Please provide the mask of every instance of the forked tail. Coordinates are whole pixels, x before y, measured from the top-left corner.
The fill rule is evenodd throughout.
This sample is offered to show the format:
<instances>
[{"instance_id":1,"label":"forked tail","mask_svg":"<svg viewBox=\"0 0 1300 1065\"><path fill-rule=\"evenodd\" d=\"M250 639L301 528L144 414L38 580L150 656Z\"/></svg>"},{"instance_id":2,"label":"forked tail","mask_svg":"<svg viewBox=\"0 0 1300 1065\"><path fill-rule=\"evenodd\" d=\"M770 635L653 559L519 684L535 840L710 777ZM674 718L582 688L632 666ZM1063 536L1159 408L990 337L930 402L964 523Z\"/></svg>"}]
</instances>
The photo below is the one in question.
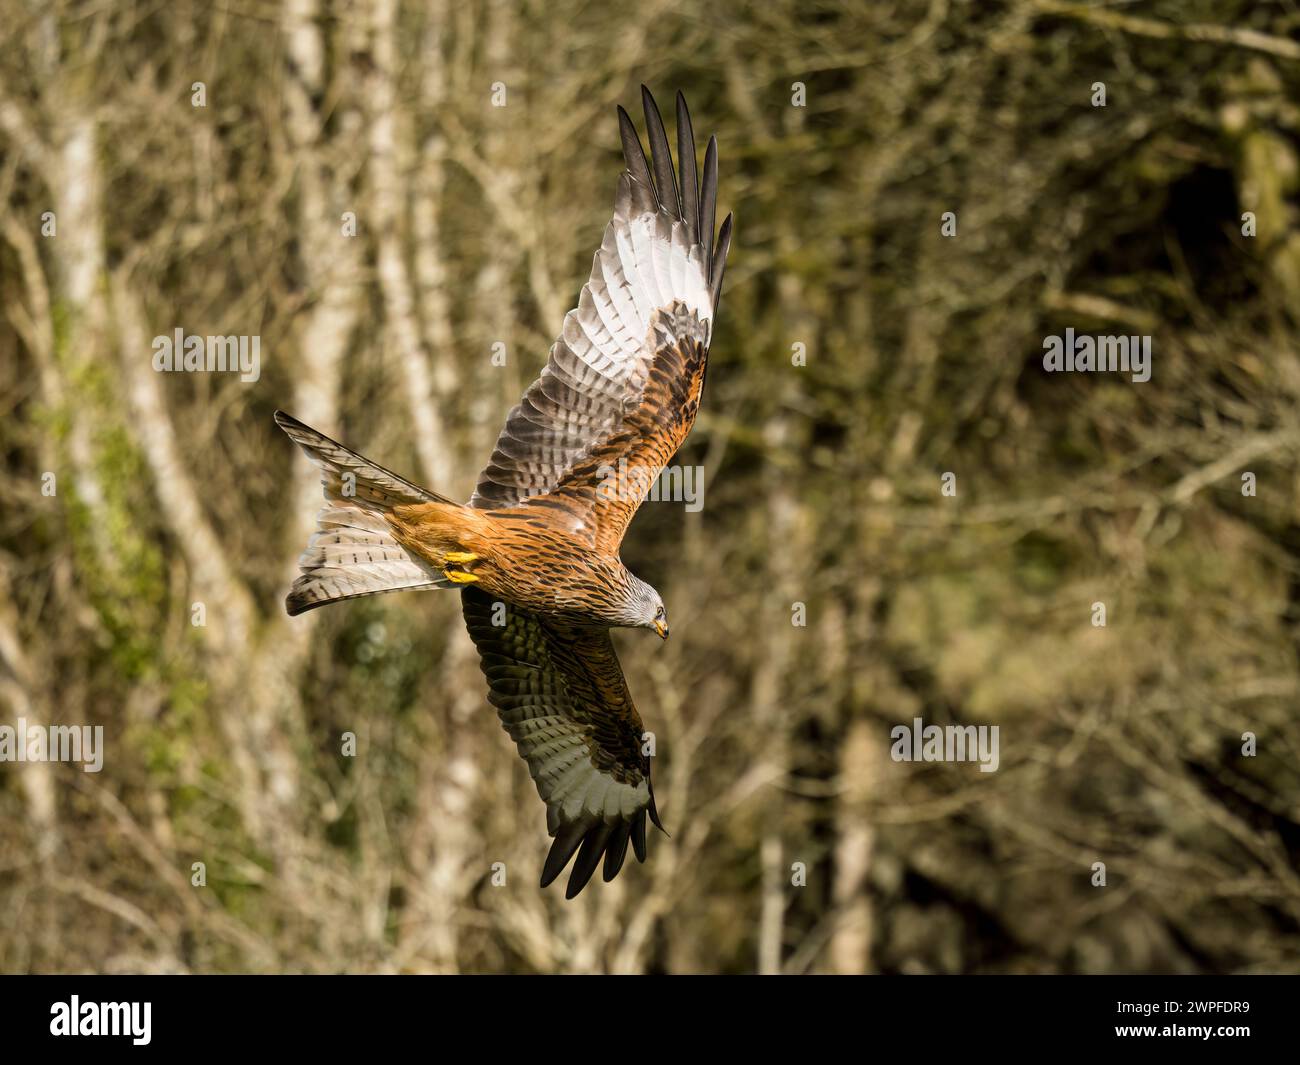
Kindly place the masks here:
<instances>
[{"instance_id":1,"label":"forked tail","mask_svg":"<svg viewBox=\"0 0 1300 1065\"><path fill-rule=\"evenodd\" d=\"M285 601L290 616L330 603L393 590L456 586L437 571L406 551L394 537L385 515L398 505L451 501L414 485L359 455L281 411L275 411L275 421L321 470L325 504L317 516L318 527L299 561L301 571Z\"/></svg>"}]
</instances>

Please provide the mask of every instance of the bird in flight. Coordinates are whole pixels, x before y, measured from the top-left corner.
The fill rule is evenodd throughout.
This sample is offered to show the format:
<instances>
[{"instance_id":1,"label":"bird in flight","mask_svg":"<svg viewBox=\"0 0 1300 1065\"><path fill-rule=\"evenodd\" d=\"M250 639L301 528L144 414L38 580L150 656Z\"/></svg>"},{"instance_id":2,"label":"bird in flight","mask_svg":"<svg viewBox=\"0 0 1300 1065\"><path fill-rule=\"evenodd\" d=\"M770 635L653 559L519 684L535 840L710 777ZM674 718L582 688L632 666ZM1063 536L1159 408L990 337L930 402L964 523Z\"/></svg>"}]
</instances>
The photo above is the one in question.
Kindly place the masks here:
<instances>
[{"instance_id":1,"label":"bird in flight","mask_svg":"<svg viewBox=\"0 0 1300 1065\"><path fill-rule=\"evenodd\" d=\"M661 831L639 717L612 644L610 627L640 627L668 638L668 618L659 592L627 570L618 553L625 531L655 477L680 447L696 419L732 228L730 214L714 233L718 173L716 137L709 140L701 173L685 99L676 94L677 174L658 107L642 86L650 160L625 109L617 111L626 168L619 177L614 210L575 309L569 311L543 371L509 415L471 499L464 505L415 485L277 410L276 422L322 471L325 503L285 605L290 616L333 602L402 589L459 588L465 620L500 720L526 762L547 810L547 828L554 840L540 876L543 888L555 880L576 854L565 897L578 895L602 860L605 882L620 872L630 843L639 861L645 861L647 816Z\"/></svg>"}]
</instances>

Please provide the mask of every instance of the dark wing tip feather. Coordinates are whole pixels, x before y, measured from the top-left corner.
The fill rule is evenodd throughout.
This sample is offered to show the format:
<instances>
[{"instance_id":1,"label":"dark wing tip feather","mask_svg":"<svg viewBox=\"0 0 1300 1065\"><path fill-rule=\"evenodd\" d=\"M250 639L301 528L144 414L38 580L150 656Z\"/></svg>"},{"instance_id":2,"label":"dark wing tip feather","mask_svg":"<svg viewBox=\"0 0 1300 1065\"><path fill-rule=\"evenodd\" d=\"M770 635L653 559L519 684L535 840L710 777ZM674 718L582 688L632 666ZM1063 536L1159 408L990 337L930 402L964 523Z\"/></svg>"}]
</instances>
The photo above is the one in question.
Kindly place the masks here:
<instances>
[{"instance_id":1,"label":"dark wing tip feather","mask_svg":"<svg viewBox=\"0 0 1300 1065\"><path fill-rule=\"evenodd\" d=\"M632 120L624 108L620 104L617 109L622 147L626 166L631 176L653 191L654 185L641 143Z\"/></svg>"},{"instance_id":2,"label":"dark wing tip feather","mask_svg":"<svg viewBox=\"0 0 1300 1065\"><path fill-rule=\"evenodd\" d=\"M702 177L700 212L700 234L704 250L704 258L709 267L710 277L712 273L714 232L716 208L718 175L718 153L716 136L711 136L707 145Z\"/></svg>"},{"instance_id":3,"label":"dark wing tip feather","mask_svg":"<svg viewBox=\"0 0 1300 1065\"><path fill-rule=\"evenodd\" d=\"M726 261L731 241L733 217L729 212L722 225L718 237L717 252L712 262L710 284L712 305L716 314L719 303Z\"/></svg>"},{"instance_id":4,"label":"dark wing tip feather","mask_svg":"<svg viewBox=\"0 0 1300 1065\"><path fill-rule=\"evenodd\" d=\"M338 443L282 410L276 409L273 416L276 423L294 442L302 445L315 446L321 443L342 447Z\"/></svg>"},{"instance_id":5,"label":"dark wing tip feather","mask_svg":"<svg viewBox=\"0 0 1300 1065\"><path fill-rule=\"evenodd\" d=\"M566 899L573 899L586 886L603 856L614 826L603 821L587 833L579 850L566 889Z\"/></svg>"},{"instance_id":6,"label":"dark wing tip feather","mask_svg":"<svg viewBox=\"0 0 1300 1065\"><path fill-rule=\"evenodd\" d=\"M646 836L646 810L640 810L632 823L631 840L638 862L644 863L647 855Z\"/></svg>"},{"instance_id":7,"label":"dark wing tip feather","mask_svg":"<svg viewBox=\"0 0 1300 1065\"><path fill-rule=\"evenodd\" d=\"M656 827L667 836L668 834L659 817L652 788L651 787L648 808L649 818Z\"/></svg>"},{"instance_id":8,"label":"dark wing tip feather","mask_svg":"<svg viewBox=\"0 0 1300 1065\"><path fill-rule=\"evenodd\" d=\"M589 882L603 857L603 880L609 883L618 873L624 864L629 842L633 844L639 861L645 861L645 813L643 809L630 821L607 822L592 815L561 824L545 862L539 885L544 888L554 882L576 854L565 892L566 899L574 899Z\"/></svg>"},{"instance_id":9,"label":"dark wing tip feather","mask_svg":"<svg viewBox=\"0 0 1300 1065\"><path fill-rule=\"evenodd\" d=\"M544 888L554 881L563 870L591 827L591 819L581 819L563 824L558 830L544 865L539 886Z\"/></svg>"},{"instance_id":10,"label":"dark wing tip feather","mask_svg":"<svg viewBox=\"0 0 1300 1065\"><path fill-rule=\"evenodd\" d=\"M606 848L602 875L605 882L610 882L619 872L625 859L631 834L632 824L623 820L615 827Z\"/></svg>"},{"instance_id":11,"label":"dark wing tip feather","mask_svg":"<svg viewBox=\"0 0 1300 1065\"><path fill-rule=\"evenodd\" d=\"M699 204L699 189L695 143L692 124L683 93L679 90L676 95L678 162L680 177L679 187L682 199L682 215L688 230L688 237L692 244L699 241L700 231Z\"/></svg>"},{"instance_id":12,"label":"dark wing tip feather","mask_svg":"<svg viewBox=\"0 0 1300 1065\"><path fill-rule=\"evenodd\" d=\"M717 207L718 153L716 136L710 136L701 173L697 168L693 128L684 95L679 89L675 96L676 108L679 182L660 112L650 90L642 83L641 92L650 147L649 162L630 116L620 104L617 109L624 154L628 169L633 177L654 189L657 202L687 226L690 240L702 244L715 313L719 304L722 278L731 237L732 220L729 214L715 237L714 225Z\"/></svg>"},{"instance_id":13,"label":"dark wing tip feather","mask_svg":"<svg viewBox=\"0 0 1300 1065\"><path fill-rule=\"evenodd\" d=\"M641 93L651 151L651 158L654 171L656 189L659 203L678 219L683 217L678 195L673 161L661 115L652 95L646 86L642 84Z\"/></svg>"},{"instance_id":14,"label":"dark wing tip feather","mask_svg":"<svg viewBox=\"0 0 1300 1065\"><path fill-rule=\"evenodd\" d=\"M559 823L541 875L540 885L544 888L553 883L573 858L573 865L566 888L565 897L570 900L576 897L590 881L603 857L603 881L610 882L618 874L624 863L630 842L638 861L644 863L647 855L646 826L647 818L666 835L651 791L648 806L633 814L631 820L608 821L588 813L575 820Z\"/></svg>"},{"instance_id":15,"label":"dark wing tip feather","mask_svg":"<svg viewBox=\"0 0 1300 1065\"><path fill-rule=\"evenodd\" d=\"M328 604L329 600L321 599L312 601L301 594L292 591L286 596L285 603L286 614L291 617L299 616L303 613Z\"/></svg>"}]
</instances>

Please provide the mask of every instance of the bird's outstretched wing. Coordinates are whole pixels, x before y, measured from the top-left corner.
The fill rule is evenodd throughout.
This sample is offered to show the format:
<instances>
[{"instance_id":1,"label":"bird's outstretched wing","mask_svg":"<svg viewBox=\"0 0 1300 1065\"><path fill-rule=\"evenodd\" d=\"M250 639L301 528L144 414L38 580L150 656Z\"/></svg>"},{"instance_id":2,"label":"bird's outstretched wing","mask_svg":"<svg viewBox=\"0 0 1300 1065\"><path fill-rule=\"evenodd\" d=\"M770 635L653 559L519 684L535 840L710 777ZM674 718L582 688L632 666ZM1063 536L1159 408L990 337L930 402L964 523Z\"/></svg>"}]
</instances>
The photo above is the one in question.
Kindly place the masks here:
<instances>
[{"instance_id":1,"label":"bird's outstretched wing","mask_svg":"<svg viewBox=\"0 0 1300 1065\"><path fill-rule=\"evenodd\" d=\"M551 524L559 523L600 550L614 552L659 467L670 459L694 422L731 233L730 215L714 238L717 180L717 143L711 137L700 177L686 102L677 95L678 181L659 110L642 87L652 163L648 163L632 122L622 107L618 112L626 169L619 178L614 212L576 308L569 312L543 372L510 414L470 503L479 508L545 507ZM641 727L607 629L574 628L493 600L477 588L463 590L463 611L501 720L525 759L547 809L552 845L542 875L543 887L556 878L577 852L565 895L576 896L604 857L604 879L611 880L623 864L629 842L640 860L645 858L647 818L659 826Z\"/></svg>"},{"instance_id":2,"label":"bird's outstretched wing","mask_svg":"<svg viewBox=\"0 0 1300 1065\"><path fill-rule=\"evenodd\" d=\"M564 628L502 603L476 589L467 587L462 593L463 613L490 688L489 699L525 761L547 808L548 831L555 838L540 878L543 888L552 882L578 852L565 894L571 899L585 886L603 857L603 880L610 881L622 867L630 841L639 860L646 859L646 816L659 825L650 783L650 761L642 752L643 732L607 629Z\"/></svg>"},{"instance_id":3,"label":"bird's outstretched wing","mask_svg":"<svg viewBox=\"0 0 1300 1065\"><path fill-rule=\"evenodd\" d=\"M642 92L651 151L649 163L630 118L620 106L618 113L626 170L620 175L613 214L576 308L568 313L544 370L509 416L470 503L479 507L545 506L575 533L606 549L614 549L661 467L670 460L693 424L731 236L730 214L713 240L717 185L717 140L710 138L701 177L697 171L693 131L683 97L677 94L678 176L657 106L644 86Z\"/></svg>"}]
</instances>

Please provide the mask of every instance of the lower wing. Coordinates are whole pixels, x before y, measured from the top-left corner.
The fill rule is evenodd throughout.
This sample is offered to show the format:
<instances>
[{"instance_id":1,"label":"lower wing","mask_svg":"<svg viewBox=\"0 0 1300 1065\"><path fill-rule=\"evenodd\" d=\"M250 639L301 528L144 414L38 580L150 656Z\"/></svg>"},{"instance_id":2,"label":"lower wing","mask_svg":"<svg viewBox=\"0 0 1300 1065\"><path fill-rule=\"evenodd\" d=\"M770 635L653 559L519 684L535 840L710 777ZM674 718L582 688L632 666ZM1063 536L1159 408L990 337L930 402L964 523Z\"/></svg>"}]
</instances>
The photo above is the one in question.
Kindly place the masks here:
<instances>
[{"instance_id":1,"label":"lower wing","mask_svg":"<svg viewBox=\"0 0 1300 1065\"><path fill-rule=\"evenodd\" d=\"M586 884L604 856L603 880L611 880L621 870L630 841L639 861L646 858L646 815L661 829L651 788L649 759L642 753L643 727L631 699L608 630L564 627L547 623L535 615L498 601L478 589L466 588L462 594L464 616L490 687L489 699L525 761L547 808L548 832L555 838L540 879L543 888L554 880L577 852L565 897L574 898Z\"/></svg>"}]
</instances>

